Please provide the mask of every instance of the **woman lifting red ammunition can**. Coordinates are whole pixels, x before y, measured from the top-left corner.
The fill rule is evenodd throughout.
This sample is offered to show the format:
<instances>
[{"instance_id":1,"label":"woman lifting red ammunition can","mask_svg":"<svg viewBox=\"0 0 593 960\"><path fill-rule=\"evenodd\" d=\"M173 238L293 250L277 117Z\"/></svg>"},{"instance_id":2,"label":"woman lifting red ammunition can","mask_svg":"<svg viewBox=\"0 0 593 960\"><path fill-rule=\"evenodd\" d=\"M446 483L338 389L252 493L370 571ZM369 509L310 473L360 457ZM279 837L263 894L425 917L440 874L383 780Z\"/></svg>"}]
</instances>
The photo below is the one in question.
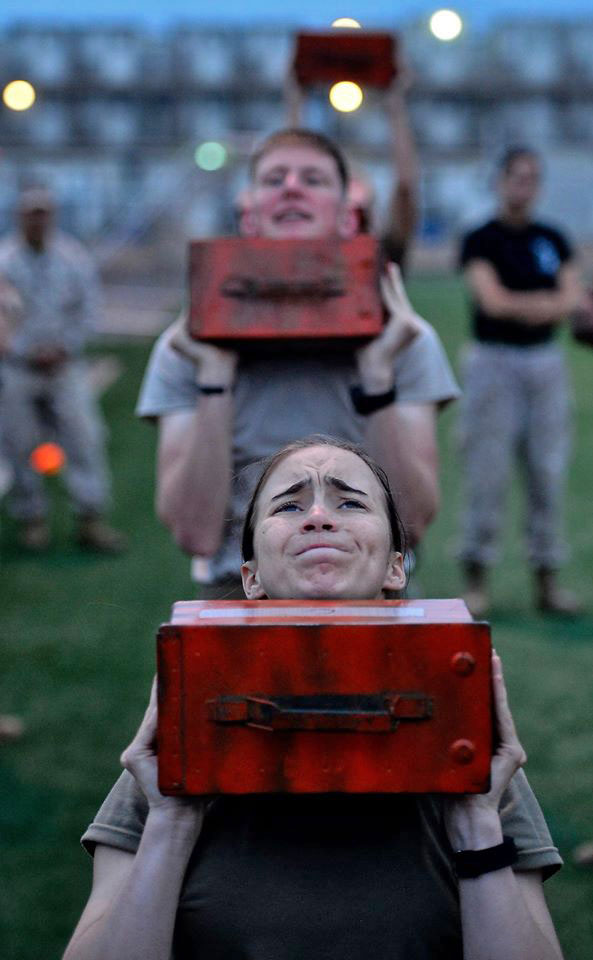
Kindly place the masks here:
<instances>
[{"instance_id":1,"label":"woman lifting red ammunition can","mask_svg":"<svg viewBox=\"0 0 593 960\"><path fill-rule=\"evenodd\" d=\"M155 740L157 717L156 687L137 735L121 757L125 771L82 839L95 858L93 889L64 960L204 958L208 960L272 960L394 958L464 958L468 960L559 960L561 953L543 894L542 881L562 863L521 769L525 759L508 706L499 658L494 654L492 668L498 744L492 760L489 792L459 796L427 794L272 794L205 798L164 796L158 791ZM365 453L344 443L315 438L285 447L266 464L244 524L242 577L248 599L377 600L405 585L403 534L387 479Z\"/></svg>"}]
</instances>

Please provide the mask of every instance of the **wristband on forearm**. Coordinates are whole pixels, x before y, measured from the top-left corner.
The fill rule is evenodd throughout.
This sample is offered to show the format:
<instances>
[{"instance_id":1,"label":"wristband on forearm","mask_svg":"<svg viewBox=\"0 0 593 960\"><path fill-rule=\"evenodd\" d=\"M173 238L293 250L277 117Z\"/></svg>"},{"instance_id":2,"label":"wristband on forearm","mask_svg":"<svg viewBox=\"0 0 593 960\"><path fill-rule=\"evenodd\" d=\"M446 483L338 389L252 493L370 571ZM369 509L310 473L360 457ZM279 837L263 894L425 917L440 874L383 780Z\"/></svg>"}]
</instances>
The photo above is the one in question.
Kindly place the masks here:
<instances>
[{"instance_id":1,"label":"wristband on forearm","mask_svg":"<svg viewBox=\"0 0 593 960\"><path fill-rule=\"evenodd\" d=\"M224 394L231 391L231 386L215 385L206 385L198 384L198 388L200 393L204 395L217 395Z\"/></svg>"},{"instance_id":2,"label":"wristband on forearm","mask_svg":"<svg viewBox=\"0 0 593 960\"><path fill-rule=\"evenodd\" d=\"M517 862L518 854L513 837L503 836L503 842L492 847L476 850L469 850L455 851L453 859L455 868L458 879L473 879L483 874L505 868Z\"/></svg>"},{"instance_id":3,"label":"wristband on forearm","mask_svg":"<svg viewBox=\"0 0 593 960\"><path fill-rule=\"evenodd\" d=\"M366 416L395 402L397 397L397 393L395 385L389 390L380 394L369 394L365 393L360 385L351 386L350 395L355 411L361 415Z\"/></svg>"}]
</instances>

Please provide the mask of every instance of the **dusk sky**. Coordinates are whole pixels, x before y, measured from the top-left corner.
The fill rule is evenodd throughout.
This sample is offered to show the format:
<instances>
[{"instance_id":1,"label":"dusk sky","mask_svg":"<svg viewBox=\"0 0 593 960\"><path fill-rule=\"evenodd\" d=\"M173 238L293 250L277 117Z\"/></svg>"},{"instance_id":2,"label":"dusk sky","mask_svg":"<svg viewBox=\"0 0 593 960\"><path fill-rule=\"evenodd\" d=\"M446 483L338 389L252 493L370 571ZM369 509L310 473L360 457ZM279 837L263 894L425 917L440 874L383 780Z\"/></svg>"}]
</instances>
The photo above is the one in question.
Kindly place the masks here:
<instances>
[{"instance_id":1,"label":"dusk sky","mask_svg":"<svg viewBox=\"0 0 593 960\"><path fill-rule=\"evenodd\" d=\"M356 16L364 25L391 26L429 14L441 6L452 6L467 19L469 28L479 28L489 21L514 16L530 17L585 18L593 20L593 0L482 0L478 3L431 2L427 0L407 0L398 3L392 0L299 0L292 15L288 6L275 0L220 0L212 4L191 0L82 0L30 0L25 4L20 0L3 0L0 9L0 23L4 26L15 21L62 23L125 22L157 27L187 19L207 23L286 23L305 26L325 26L338 16Z\"/></svg>"}]
</instances>

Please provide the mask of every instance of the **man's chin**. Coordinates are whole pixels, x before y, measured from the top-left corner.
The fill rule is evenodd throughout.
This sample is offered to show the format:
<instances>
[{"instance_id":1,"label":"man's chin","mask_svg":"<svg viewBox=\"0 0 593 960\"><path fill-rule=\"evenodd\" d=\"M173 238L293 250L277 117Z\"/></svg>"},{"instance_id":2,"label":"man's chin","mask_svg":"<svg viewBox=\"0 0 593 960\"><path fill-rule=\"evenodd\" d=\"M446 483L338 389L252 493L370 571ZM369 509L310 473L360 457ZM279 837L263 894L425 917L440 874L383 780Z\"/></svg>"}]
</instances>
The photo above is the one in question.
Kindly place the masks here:
<instances>
[{"instance_id":1,"label":"man's chin","mask_svg":"<svg viewBox=\"0 0 593 960\"><path fill-rule=\"evenodd\" d=\"M314 239L323 235L320 231L319 226L315 223L311 221L295 221L293 222L277 225L276 224L273 234L274 239Z\"/></svg>"}]
</instances>

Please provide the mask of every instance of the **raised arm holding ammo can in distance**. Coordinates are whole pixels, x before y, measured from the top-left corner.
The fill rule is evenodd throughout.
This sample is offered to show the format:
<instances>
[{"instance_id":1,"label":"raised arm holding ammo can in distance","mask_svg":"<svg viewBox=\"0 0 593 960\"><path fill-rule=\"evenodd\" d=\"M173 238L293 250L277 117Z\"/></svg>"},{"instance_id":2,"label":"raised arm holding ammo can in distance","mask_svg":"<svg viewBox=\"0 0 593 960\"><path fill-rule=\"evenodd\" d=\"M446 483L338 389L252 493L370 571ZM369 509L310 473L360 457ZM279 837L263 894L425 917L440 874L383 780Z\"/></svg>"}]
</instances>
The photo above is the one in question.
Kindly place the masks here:
<instances>
[{"instance_id":1,"label":"raised arm holding ammo can in distance","mask_svg":"<svg viewBox=\"0 0 593 960\"><path fill-rule=\"evenodd\" d=\"M439 505L435 427L437 410L459 393L442 347L433 329L415 313L407 298L396 267L389 267L382 280L382 294L389 319L380 335L355 352L321 349L300 357L285 344L273 357L242 355L189 338L182 319L164 333L154 349L139 400L138 414L159 420L157 510L179 544L188 553L211 557L212 595L241 595L237 578L240 523L254 475L254 464L281 444L318 431L362 443L386 469L398 493L412 542L418 542ZM343 157L331 141L319 134L304 130L284 130L271 136L257 149L251 164L252 181L248 208L242 215L243 232L248 236L282 239L347 238L356 234L356 221L347 199L348 175Z\"/></svg>"},{"instance_id":2,"label":"raised arm holding ammo can in distance","mask_svg":"<svg viewBox=\"0 0 593 960\"><path fill-rule=\"evenodd\" d=\"M419 207L419 160L406 100L414 76L407 62L401 36L340 28L328 34L301 34L297 36L294 67L287 73L286 94L289 127L300 126L307 87L327 86L329 82L347 80L374 87L376 96L382 101L389 130L392 171L392 182L386 214L378 218L374 210L374 191L368 178L360 170L350 177L348 199L357 219L357 233L375 232L379 236L385 261L395 263L404 270L418 219Z\"/></svg>"},{"instance_id":3,"label":"raised arm holding ammo can in distance","mask_svg":"<svg viewBox=\"0 0 593 960\"><path fill-rule=\"evenodd\" d=\"M357 217L360 232L376 232L380 239L382 252L385 261L395 263L405 272L411 244L419 217L419 161L407 105L406 97L412 82L412 74L400 53L398 73L383 96L390 133L393 183L391 187L386 215L378 217L373 210L374 202L373 189L365 176L356 176L351 179L349 190L349 200Z\"/></svg>"}]
</instances>

